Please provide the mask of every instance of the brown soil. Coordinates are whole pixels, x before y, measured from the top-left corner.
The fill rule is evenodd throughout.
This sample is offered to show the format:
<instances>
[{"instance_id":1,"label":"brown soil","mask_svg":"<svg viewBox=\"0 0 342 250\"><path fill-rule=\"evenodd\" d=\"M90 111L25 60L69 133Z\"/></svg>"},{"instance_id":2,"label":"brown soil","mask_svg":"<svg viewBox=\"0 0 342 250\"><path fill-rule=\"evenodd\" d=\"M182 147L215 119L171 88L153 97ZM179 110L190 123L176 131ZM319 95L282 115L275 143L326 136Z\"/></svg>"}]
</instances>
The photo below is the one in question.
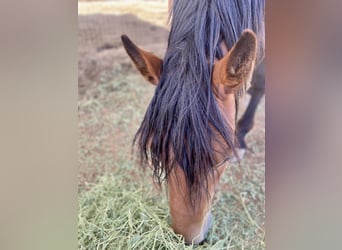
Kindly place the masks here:
<instances>
[{"instance_id":1,"label":"brown soil","mask_svg":"<svg viewBox=\"0 0 342 250\"><path fill-rule=\"evenodd\" d=\"M78 74L79 82L79 94L83 95L86 89L95 87L99 83L99 79L102 73L107 71L110 72L116 64L120 64L129 72L132 67L130 61L122 46L120 38L122 34L127 34L133 41L156 54L162 56L165 50L168 33L166 29L139 19L135 16L131 14L119 15L113 15L94 14L90 15L81 15L78 17L79 29L79 49L78 47L79 59L78 66L79 70Z\"/></svg>"}]
</instances>

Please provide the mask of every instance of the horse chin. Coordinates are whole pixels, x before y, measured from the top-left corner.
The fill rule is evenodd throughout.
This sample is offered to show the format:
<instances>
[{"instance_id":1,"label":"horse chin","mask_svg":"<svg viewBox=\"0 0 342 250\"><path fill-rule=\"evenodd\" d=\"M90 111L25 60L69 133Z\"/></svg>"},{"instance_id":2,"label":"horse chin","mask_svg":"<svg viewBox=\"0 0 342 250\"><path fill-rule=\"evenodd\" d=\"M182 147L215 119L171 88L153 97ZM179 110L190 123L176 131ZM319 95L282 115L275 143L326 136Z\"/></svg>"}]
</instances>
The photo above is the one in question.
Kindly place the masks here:
<instances>
[{"instance_id":1,"label":"horse chin","mask_svg":"<svg viewBox=\"0 0 342 250\"><path fill-rule=\"evenodd\" d=\"M206 243L208 234L209 234L209 230L211 229L213 224L213 220L211 212L209 212L206 217L202 226L200 234L193 239L191 243L187 243L187 245L202 245Z\"/></svg>"},{"instance_id":2,"label":"horse chin","mask_svg":"<svg viewBox=\"0 0 342 250\"><path fill-rule=\"evenodd\" d=\"M204 224L203 231L203 235L204 239L198 244L204 243L208 235L210 229L212 228L213 220L211 212L209 212L207 216L206 220Z\"/></svg>"}]
</instances>

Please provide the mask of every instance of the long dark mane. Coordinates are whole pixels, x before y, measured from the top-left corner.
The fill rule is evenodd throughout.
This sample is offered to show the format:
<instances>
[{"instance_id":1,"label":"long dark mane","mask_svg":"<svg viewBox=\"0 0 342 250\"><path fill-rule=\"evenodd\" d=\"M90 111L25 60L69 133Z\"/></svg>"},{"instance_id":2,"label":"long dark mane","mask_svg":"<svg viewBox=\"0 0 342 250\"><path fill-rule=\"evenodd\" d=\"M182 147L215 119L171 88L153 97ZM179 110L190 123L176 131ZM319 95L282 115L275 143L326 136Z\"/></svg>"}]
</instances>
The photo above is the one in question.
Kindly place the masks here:
<instances>
[{"instance_id":1,"label":"long dark mane","mask_svg":"<svg viewBox=\"0 0 342 250\"><path fill-rule=\"evenodd\" d=\"M235 136L233 130L228 125L219 110L211 86L212 71L215 58L221 58L223 54L220 47L221 42L225 42L228 48L232 47L239 38L243 30L247 28L254 30L259 38L259 55L263 55L264 19L264 0L174 0L171 12L171 27L166 54L163 63L163 71L159 82L134 141L137 145L143 165L153 165L155 180L160 184L170 173L174 167L178 166L183 169L192 203L194 206L206 189L208 176L213 173L215 165L217 165L217 155L227 156L230 150L234 151L235 143Z\"/></svg>"}]
</instances>

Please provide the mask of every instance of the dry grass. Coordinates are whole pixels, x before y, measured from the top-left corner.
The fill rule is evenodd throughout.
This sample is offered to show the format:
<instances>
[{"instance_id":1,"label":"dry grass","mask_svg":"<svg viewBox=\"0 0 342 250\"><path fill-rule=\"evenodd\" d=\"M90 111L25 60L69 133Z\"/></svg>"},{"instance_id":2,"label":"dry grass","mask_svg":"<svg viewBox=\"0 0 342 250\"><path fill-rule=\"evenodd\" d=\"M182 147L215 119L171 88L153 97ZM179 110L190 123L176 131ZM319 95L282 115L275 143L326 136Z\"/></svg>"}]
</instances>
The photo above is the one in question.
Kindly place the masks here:
<instances>
[{"instance_id":1,"label":"dry grass","mask_svg":"<svg viewBox=\"0 0 342 250\"><path fill-rule=\"evenodd\" d=\"M150 183L147 178L137 178L126 173L135 165L126 161L121 169L112 174L108 174L101 178L98 184L92 186L89 191L81 193L79 199L79 249L193 249L193 246L186 246L182 237L173 233L169 226L170 221L166 197L163 192L158 192ZM230 191L221 190L213 208L214 224L206 244L195 249L264 249L264 206L263 171L249 168L242 165L245 170L241 170L237 165L233 165L223 178L222 185L230 187ZM241 178L235 178L241 174Z\"/></svg>"}]
</instances>

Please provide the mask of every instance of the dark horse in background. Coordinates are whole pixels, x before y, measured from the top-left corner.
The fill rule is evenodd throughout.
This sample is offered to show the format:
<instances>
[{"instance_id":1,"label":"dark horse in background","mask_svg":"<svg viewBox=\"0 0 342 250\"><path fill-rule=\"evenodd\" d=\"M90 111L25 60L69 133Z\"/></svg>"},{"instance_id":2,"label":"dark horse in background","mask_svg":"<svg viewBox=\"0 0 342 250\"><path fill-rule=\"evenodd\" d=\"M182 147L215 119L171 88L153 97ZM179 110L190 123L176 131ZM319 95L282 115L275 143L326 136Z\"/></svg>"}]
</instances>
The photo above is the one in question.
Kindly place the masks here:
<instances>
[{"instance_id":1,"label":"dark horse in background","mask_svg":"<svg viewBox=\"0 0 342 250\"><path fill-rule=\"evenodd\" d=\"M263 59L257 66L253 74L251 85L247 92L249 93L251 97L248 105L244 113L240 119L237 124L237 130L236 134L238 142L239 154L240 159L244 156L245 151L248 147L245 141L246 134L253 128L254 123L254 119L257 107L265 93L265 64Z\"/></svg>"},{"instance_id":2,"label":"dark horse in background","mask_svg":"<svg viewBox=\"0 0 342 250\"><path fill-rule=\"evenodd\" d=\"M211 207L216 188L229 160L238 155L237 148L246 146L243 138L250 128L256 106L263 94L263 65L262 60L264 52L264 0L174 0L171 4L170 16L171 26L166 53L162 59L136 46L126 35L122 35L122 42L128 54L138 69L149 82L157 87L134 139L143 166L151 166L156 182L160 184L164 179L167 183L172 227L175 232L183 235L187 243L199 244L204 240L211 225ZM236 123L239 98L248 87L254 76L254 80L251 90L251 102L245 114L240 121Z\"/></svg>"}]
</instances>

